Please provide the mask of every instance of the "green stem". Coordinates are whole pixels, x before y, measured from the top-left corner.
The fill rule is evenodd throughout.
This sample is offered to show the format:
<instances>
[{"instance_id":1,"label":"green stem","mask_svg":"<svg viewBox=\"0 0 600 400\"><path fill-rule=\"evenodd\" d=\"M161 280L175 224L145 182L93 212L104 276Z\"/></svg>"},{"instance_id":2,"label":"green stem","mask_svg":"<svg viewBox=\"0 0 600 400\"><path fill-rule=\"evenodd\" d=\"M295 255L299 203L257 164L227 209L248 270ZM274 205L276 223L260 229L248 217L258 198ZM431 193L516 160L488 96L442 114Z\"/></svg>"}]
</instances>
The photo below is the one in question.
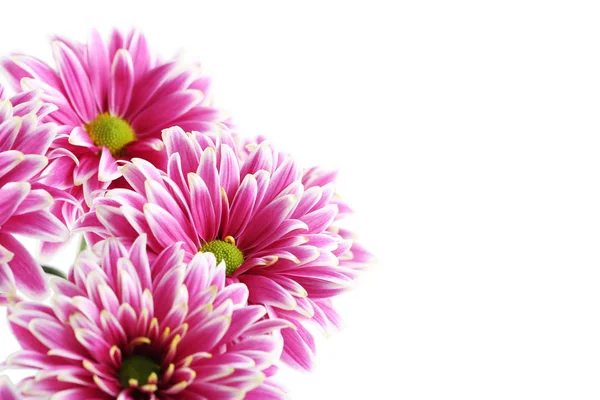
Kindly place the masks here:
<instances>
[{"instance_id":1,"label":"green stem","mask_svg":"<svg viewBox=\"0 0 600 400\"><path fill-rule=\"evenodd\" d=\"M53 267L47 266L42 265L42 268L45 273L51 275L57 276L64 279L67 279L67 276L60 270Z\"/></svg>"},{"instance_id":2,"label":"green stem","mask_svg":"<svg viewBox=\"0 0 600 400\"><path fill-rule=\"evenodd\" d=\"M79 252L81 252L87 249L88 247L87 243L84 236L82 234L81 239L81 240L79 248Z\"/></svg>"}]
</instances>

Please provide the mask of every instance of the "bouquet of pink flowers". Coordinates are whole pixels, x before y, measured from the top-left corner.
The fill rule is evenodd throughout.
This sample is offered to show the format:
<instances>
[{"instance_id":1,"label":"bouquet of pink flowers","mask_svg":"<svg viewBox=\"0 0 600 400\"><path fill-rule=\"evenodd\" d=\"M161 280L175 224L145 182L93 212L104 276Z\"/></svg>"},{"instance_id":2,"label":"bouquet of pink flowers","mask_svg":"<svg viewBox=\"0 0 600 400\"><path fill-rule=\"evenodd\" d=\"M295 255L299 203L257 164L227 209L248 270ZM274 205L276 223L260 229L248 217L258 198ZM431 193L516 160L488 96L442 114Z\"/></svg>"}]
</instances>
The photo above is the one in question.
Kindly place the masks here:
<instances>
[{"instance_id":1,"label":"bouquet of pink flowers","mask_svg":"<svg viewBox=\"0 0 600 400\"><path fill-rule=\"evenodd\" d=\"M0 377L0 399L219 399L280 399L286 395L281 382L277 381L276 372L281 363L303 370L310 370L315 353L314 327L326 332L339 328L340 320L331 299L350 288L371 257L340 221L352 211L335 191L336 173L317 167L305 168L261 137L247 137L237 132L231 121L210 103L210 80L201 74L198 66L156 56L140 32L113 32L107 41L94 31L86 44L62 38L53 39L54 66L28 55L14 54L1 61L8 84L0 90L0 304L7 309L10 329L22 348L2 362L2 369L23 368L36 370L34 375L14 384ZM80 251L67 273L41 264L40 260L62 251L71 241L81 241ZM32 255L17 236L41 241L40 253Z\"/></svg>"}]
</instances>

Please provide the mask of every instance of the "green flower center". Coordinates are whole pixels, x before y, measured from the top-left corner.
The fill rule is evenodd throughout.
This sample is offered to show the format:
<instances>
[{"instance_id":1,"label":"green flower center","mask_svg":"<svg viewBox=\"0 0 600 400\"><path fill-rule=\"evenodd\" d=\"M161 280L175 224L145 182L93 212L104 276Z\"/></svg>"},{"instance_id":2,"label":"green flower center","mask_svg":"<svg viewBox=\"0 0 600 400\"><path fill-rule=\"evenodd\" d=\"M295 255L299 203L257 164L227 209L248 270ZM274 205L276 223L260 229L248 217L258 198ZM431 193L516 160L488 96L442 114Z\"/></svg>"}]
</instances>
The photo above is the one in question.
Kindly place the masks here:
<instances>
[{"instance_id":1,"label":"green flower center","mask_svg":"<svg viewBox=\"0 0 600 400\"><path fill-rule=\"evenodd\" d=\"M224 240L214 240L203 245L200 250L202 252L211 252L215 256L217 263L224 261L226 265L226 271L227 275L232 275L239 266L243 263L244 259L242 252L235 246L235 241L231 236L227 236Z\"/></svg>"},{"instance_id":2,"label":"green flower center","mask_svg":"<svg viewBox=\"0 0 600 400\"><path fill-rule=\"evenodd\" d=\"M135 133L129 124L124 120L118 117L113 116L108 113L99 114L96 119L85 125L85 129L95 145L107 147L114 156L119 156L122 152L123 147L136 139Z\"/></svg>"},{"instance_id":3,"label":"green flower center","mask_svg":"<svg viewBox=\"0 0 600 400\"><path fill-rule=\"evenodd\" d=\"M143 355L135 355L124 358L119 373L119 380L123 388L127 388L131 386L131 380L135 380L138 384L134 386L142 386L147 384L152 374L158 375L160 371L160 366L154 362L151 358Z\"/></svg>"}]
</instances>

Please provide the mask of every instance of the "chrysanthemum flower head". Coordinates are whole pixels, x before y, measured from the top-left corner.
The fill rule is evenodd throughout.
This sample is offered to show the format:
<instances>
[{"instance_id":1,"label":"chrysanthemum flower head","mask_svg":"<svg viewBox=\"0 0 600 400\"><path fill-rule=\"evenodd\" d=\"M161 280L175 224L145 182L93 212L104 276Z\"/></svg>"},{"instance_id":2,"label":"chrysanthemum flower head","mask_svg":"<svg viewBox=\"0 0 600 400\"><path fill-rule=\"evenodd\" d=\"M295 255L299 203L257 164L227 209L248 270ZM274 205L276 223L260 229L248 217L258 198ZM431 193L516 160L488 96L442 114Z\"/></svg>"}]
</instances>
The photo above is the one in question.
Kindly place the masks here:
<instances>
[{"instance_id":1,"label":"chrysanthemum flower head","mask_svg":"<svg viewBox=\"0 0 600 400\"><path fill-rule=\"evenodd\" d=\"M115 30L108 41L104 41L97 31L93 31L87 43L81 43L57 37L53 42L55 68L36 58L18 54L5 59L2 64L16 90L39 89L44 91L44 100L57 106L59 110L44 119L57 123L61 129L48 154L50 163L45 174L47 184L63 189L70 189L90 203L92 191L106 187L119 176L116 161L138 157L160 164L163 159L160 137L161 130L174 124L183 125L186 129L207 130L219 118L218 111L208 106L209 80L201 75L197 66L184 66L178 61L161 61L150 51L144 35L134 29L126 35Z\"/></svg>"},{"instance_id":2,"label":"chrysanthemum flower head","mask_svg":"<svg viewBox=\"0 0 600 400\"><path fill-rule=\"evenodd\" d=\"M47 163L45 154L56 133L55 124L38 122L56 108L41 101L38 92L28 91L19 94L9 99L0 98L0 304L5 302L14 292L15 287L30 296L38 296L44 293L47 289L42 269L25 248L13 235L17 234L52 242L65 241L69 234L66 228L49 211L54 199L41 185L36 184L40 173Z\"/></svg>"},{"instance_id":3,"label":"chrysanthemum flower head","mask_svg":"<svg viewBox=\"0 0 600 400\"><path fill-rule=\"evenodd\" d=\"M249 302L266 306L270 316L286 318L297 327L282 331L285 340L284 361L304 369L310 368L314 351L314 338L302 324L310 319L325 328L339 325L339 318L331 306L330 299L352 286L357 267L340 261L351 257L352 242L329 229L338 214L338 207L332 200L334 190L331 184L306 186L302 183L303 171L290 157L276 151L266 142L256 146L247 156L241 157L232 136L226 131L213 135L187 134L179 127L164 130L164 140L168 157L167 173L162 172L145 160L134 159L122 168L123 175L133 190L114 190L96 199L95 207L80 223L80 228L93 231L105 237L115 236L131 243L140 233L147 233L149 248L155 253L179 241L190 259L196 254L209 252L225 263L229 283L242 282L249 288Z\"/></svg>"},{"instance_id":4,"label":"chrysanthemum flower head","mask_svg":"<svg viewBox=\"0 0 600 400\"><path fill-rule=\"evenodd\" d=\"M225 285L225 263L217 264L213 254L198 253L188 262L184 262L184 254L178 244L166 247L152 262L147 258L146 238L143 234L128 248L114 238L98 243L93 250L79 254L69 281L59 279L53 280L56 293L49 305L32 302L20 302L9 307L9 319L11 327L23 349L7 358L6 366L38 369L37 374L21 383L25 398L87 399L239 399L283 398L282 390L271 381L282 346L279 330L289 324L282 320L262 320L266 312L263 306L247 305L248 291L244 284Z\"/></svg>"}]
</instances>

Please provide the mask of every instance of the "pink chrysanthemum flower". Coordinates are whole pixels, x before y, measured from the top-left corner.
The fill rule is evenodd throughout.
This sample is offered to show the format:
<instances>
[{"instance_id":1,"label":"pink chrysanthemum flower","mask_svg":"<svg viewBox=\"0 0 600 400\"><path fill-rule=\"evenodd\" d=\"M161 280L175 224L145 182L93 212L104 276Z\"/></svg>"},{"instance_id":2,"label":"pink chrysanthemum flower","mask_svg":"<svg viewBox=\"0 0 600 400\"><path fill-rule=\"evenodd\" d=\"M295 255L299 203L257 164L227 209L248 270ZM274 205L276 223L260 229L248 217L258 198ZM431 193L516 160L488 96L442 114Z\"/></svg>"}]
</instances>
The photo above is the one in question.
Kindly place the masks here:
<instances>
[{"instance_id":1,"label":"pink chrysanthemum flower","mask_svg":"<svg viewBox=\"0 0 600 400\"><path fill-rule=\"evenodd\" d=\"M104 237L116 236L131 242L141 233L148 233L149 248L156 253L175 242L180 242L190 258L198 252L213 252L219 260L225 261L230 282L242 282L248 286L250 303L266 305L270 315L284 318L294 323L297 329L283 330L285 345L283 359L291 365L305 369L310 369L315 348L312 335L302 324L311 319L327 330L331 324L339 326L339 318L331 306L329 299L351 287L358 268L339 261L351 257L352 242L328 229L338 213L338 206L331 201L334 192L332 184L304 187L302 180L302 171L292 159L271 149L267 143L262 143L241 160L232 137L226 132L210 136L196 133L186 134L181 128L166 129L163 136L169 158L167 173L163 173L146 161L137 158L122 168L123 175L133 190L114 190L96 199L95 208L80 221L79 228L93 231Z\"/></svg>"},{"instance_id":2,"label":"pink chrysanthemum flower","mask_svg":"<svg viewBox=\"0 0 600 400\"><path fill-rule=\"evenodd\" d=\"M50 163L44 174L46 184L67 191L79 199L91 203L91 195L95 190L105 188L119 176L117 165L118 160L140 157L159 165L165 160L160 139L161 130L175 124L190 130L208 130L219 117L217 110L208 106L209 80L201 75L197 66L183 66L177 61L161 61L149 50L145 37L135 30L125 36L116 30L106 43L94 30L87 44L57 38L53 43L56 69L37 59L23 55L14 55L4 60L2 65L16 90L40 89L44 91L44 100L58 106L58 111L48 116L44 120L58 123L60 130L48 153ZM67 221L73 216L73 209L55 211Z\"/></svg>"},{"instance_id":3,"label":"pink chrysanthemum flower","mask_svg":"<svg viewBox=\"0 0 600 400\"><path fill-rule=\"evenodd\" d=\"M49 306L33 302L20 302L9 307L9 321L12 330L23 349L7 358L4 366L38 369L36 375L20 383L24 398L89 399L280 399L284 393L272 380L282 345L279 329L288 327L288 323L282 320L261 320L266 311L263 306L247 305L248 291L243 284L225 285L225 263L217 265L213 255L198 253L187 263L183 262L184 254L179 245L169 246L150 263L146 251L146 238L143 234L128 249L115 238L96 244L94 251L81 252L72 271L70 281L56 279L52 282L56 292Z\"/></svg>"},{"instance_id":4,"label":"pink chrysanthemum flower","mask_svg":"<svg viewBox=\"0 0 600 400\"><path fill-rule=\"evenodd\" d=\"M13 235L18 234L37 239L59 242L68 239L69 232L49 211L54 201L52 196L36 182L38 175L47 164L47 160L44 155L53 139L56 131L55 124L37 122L56 108L41 101L37 93L30 90L8 99L3 99L0 94L0 304L5 303L14 293L15 287L30 296L41 296L47 289L43 271L40 266L25 248Z\"/></svg>"}]
</instances>

